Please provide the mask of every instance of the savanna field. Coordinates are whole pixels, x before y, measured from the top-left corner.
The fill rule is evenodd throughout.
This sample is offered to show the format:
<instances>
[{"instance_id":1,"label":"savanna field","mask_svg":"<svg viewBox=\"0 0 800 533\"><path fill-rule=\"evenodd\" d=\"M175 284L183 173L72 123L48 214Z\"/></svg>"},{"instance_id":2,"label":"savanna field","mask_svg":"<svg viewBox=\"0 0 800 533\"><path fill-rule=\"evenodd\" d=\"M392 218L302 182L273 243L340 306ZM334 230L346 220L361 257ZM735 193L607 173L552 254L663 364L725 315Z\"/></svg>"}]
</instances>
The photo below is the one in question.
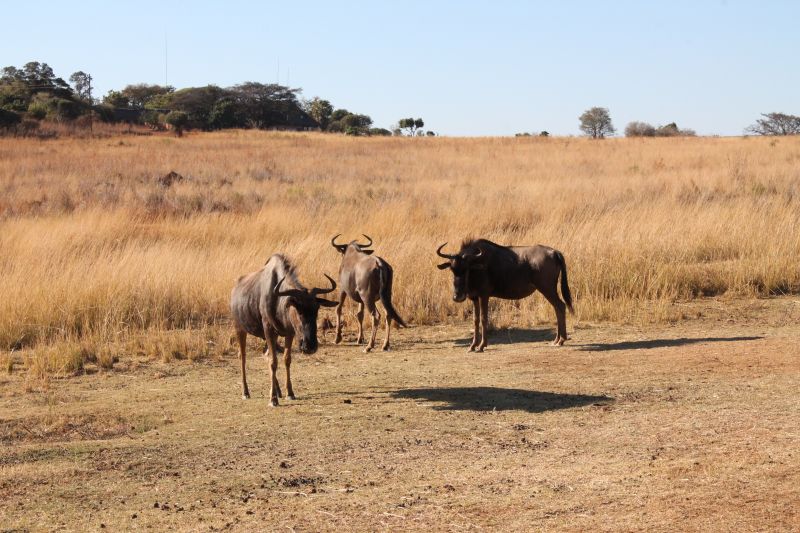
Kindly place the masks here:
<instances>
[{"instance_id":1,"label":"savanna field","mask_svg":"<svg viewBox=\"0 0 800 533\"><path fill-rule=\"evenodd\" d=\"M794 530L799 523L800 366L795 352L800 331L800 138L660 138L592 140L572 138L352 138L337 135L237 131L184 136L112 134L90 138L0 139L0 500L0 530L94 530L98 529L263 530ZM292 368L298 400L270 410L260 343L250 340L251 401L240 400L237 361L228 320L228 297L236 277L259 268L276 251L292 257L306 286L328 286L323 273L336 277L340 258L329 239L340 232L345 240L372 236L376 252L394 266L394 306L412 327L397 332L392 353L364 354L354 346L355 304L346 307L345 345L334 346L328 333L317 356L299 356ZM452 275L436 269L438 245L453 253L465 237L483 237L502 244L547 244L564 252L577 314L567 316L570 339L564 348L549 348L556 319L541 295L516 302L492 301L493 336L487 353L467 355L471 306L452 302Z\"/></svg>"}]
</instances>

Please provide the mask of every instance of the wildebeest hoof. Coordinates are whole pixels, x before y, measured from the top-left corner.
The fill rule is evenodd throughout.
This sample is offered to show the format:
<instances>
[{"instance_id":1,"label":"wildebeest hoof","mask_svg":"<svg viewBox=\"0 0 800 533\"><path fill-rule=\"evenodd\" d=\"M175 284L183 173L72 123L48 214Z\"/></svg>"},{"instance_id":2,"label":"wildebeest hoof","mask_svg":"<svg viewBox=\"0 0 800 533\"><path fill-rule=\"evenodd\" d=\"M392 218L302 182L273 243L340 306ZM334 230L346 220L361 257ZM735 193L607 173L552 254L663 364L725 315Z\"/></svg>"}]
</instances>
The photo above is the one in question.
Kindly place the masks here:
<instances>
[{"instance_id":1,"label":"wildebeest hoof","mask_svg":"<svg viewBox=\"0 0 800 533\"><path fill-rule=\"evenodd\" d=\"M390 351L390 350L389 346L383 346L382 349L382 351Z\"/></svg>"},{"instance_id":2,"label":"wildebeest hoof","mask_svg":"<svg viewBox=\"0 0 800 533\"><path fill-rule=\"evenodd\" d=\"M246 392L242 394L242 398L243 400L247 400L250 399L250 393L248 392Z\"/></svg>"},{"instance_id":3,"label":"wildebeest hoof","mask_svg":"<svg viewBox=\"0 0 800 533\"><path fill-rule=\"evenodd\" d=\"M270 404L272 407L276 407L279 405L278 400L277 398L272 398Z\"/></svg>"},{"instance_id":4,"label":"wildebeest hoof","mask_svg":"<svg viewBox=\"0 0 800 533\"><path fill-rule=\"evenodd\" d=\"M296 398L294 394L289 394L288 397L288 399L292 400L296 400Z\"/></svg>"},{"instance_id":5,"label":"wildebeest hoof","mask_svg":"<svg viewBox=\"0 0 800 533\"><path fill-rule=\"evenodd\" d=\"M364 353L370 353L372 351L372 347L370 346L368 346L364 348Z\"/></svg>"},{"instance_id":6,"label":"wildebeest hoof","mask_svg":"<svg viewBox=\"0 0 800 533\"><path fill-rule=\"evenodd\" d=\"M342 341L342 337L336 337L334 342L336 343L334 344L340 344Z\"/></svg>"}]
</instances>

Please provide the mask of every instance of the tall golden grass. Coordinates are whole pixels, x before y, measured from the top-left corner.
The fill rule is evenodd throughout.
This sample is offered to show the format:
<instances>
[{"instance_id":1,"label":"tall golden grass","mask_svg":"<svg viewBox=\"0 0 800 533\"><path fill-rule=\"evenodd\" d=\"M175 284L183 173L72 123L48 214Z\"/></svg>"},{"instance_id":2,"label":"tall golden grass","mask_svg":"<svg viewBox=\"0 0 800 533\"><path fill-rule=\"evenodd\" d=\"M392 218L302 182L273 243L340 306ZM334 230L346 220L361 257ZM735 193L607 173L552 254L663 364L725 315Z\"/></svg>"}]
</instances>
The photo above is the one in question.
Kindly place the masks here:
<instances>
[{"instance_id":1,"label":"tall golden grass","mask_svg":"<svg viewBox=\"0 0 800 533\"><path fill-rule=\"evenodd\" d=\"M325 284L322 273L336 274L340 256L328 245L331 235L342 232L345 239L371 234L377 252L395 267L394 300L399 313L416 324L430 324L466 312L466 306L452 303L450 274L436 270L435 247L448 240L451 252L467 236L482 236L504 244L549 244L565 253L579 320L659 320L674 318L668 303L703 295L766 295L800 291L800 138L696 138L588 140L568 138L487 138L465 139L351 138L329 135L235 131L190 135L182 139L160 136L120 136L96 139L0 139L0 350L39 349L60 341L101 345L148 331L212 327L226 323L228 294L237 276L260 267L274 251L292 256L306 285ZM552 309L539 297L517 302L495 303L497 325L552 321ZM157 178L173 170L186 178L167 188Z\"/></svg>"}]
</instances>

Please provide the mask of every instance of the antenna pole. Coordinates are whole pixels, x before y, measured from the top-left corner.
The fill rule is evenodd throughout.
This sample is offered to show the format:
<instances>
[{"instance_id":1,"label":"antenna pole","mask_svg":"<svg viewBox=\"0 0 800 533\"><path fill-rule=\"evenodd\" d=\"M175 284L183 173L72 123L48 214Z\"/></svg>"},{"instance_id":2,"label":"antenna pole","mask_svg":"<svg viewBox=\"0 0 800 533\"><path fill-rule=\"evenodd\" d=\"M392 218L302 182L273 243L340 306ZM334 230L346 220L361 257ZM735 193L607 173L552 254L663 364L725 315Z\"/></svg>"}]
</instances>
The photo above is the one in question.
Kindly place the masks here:
<instances>
[{"instance_id":1,"label":"antenna pole","mask_svg":"<svg viewBox=\"0 0 800 533\"><path fill-rule=\"evenodd\" d=\"M168 47L167 34L165 31L165 36L164 40L165 46L165 87L168 86Z\"/></svg>"}]
</instances>

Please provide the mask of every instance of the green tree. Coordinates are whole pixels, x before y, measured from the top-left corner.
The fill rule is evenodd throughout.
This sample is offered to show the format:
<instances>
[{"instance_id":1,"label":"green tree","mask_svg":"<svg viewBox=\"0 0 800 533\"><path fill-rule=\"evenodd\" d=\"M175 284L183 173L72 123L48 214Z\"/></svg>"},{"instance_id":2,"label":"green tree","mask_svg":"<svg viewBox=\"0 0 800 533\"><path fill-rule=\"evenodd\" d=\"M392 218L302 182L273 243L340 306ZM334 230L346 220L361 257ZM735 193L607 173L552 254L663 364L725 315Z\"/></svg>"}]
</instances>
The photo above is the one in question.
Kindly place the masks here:
<instances>
[{"instance_id":1,"label":"green tree","mask_svg":"<svg viewBox=\"0 0 800 533\"><path fill-rule=\"evenodd\" d=\"M315 97L310 101L306 107L307 113L319 124L323 131L327 129L331 121L334 108L328 100L320 99L319 97Z\"/></svg>"},{"instance_id":2,"label":"green tree","mask_svg":"<svg viewBox=\"0 0 800 533\"><path fill-rule=\"evenodd\" d=\"M77 71L70 76L69 80L73 85L77 97L87 102L92 102L92 88L91 84L92 80L92 76L82 71Z\"/></svg>"},{"instance_id":3,"label":"green tree","mask_svg":"<svg viewBox=\"0 0 800 533\"><path fill-rule=\"evenodd\" d=\"M126 108L130 106L130 102L129 98L120 91L110 90L103 99L103 103L115 108Z\"/></svg>"},{"instance_id":4,"label":"green tree","mask_svg":"<svg viewBox=\"0 0 800 533\"><path fill-rule=\"evenodd\" d=\"M579 118L580 122L580 129L587 135L595 139L599 138L601 139L609 135L613 135L616 131L612 124L608 108L594 107L584 112Z\"/></svg>"},{"instance_id":5,"label":"green tree","mask_svg":"<svg viewBox=\"0 0 800 533\"><path fill-rule=\"evenodd\" d=\"M424 127L424 121L420 118L415 119L413 118L404 118L399 121L398 125L401 130L407 130L408 136L415 136L418 129Z\"/></svg>"},{"instance_id":6,"label":"green tree","mask_svg":"<svg viewBox=\"0 0 800 533\"><path fill-rule=\"evenodd\" d=\"M369 116L361 114L349 114L341 119L341 121L345 134L359 136L368 134L369 129L373 122Z\"/></svg>"},{"instance_id":7,"label":"green tree","mask_svg":"<svg viewBox=\"0 0 800 533\"><path fill-rule=\"evenodd\" d=\"M175 133L178 137L182 136L185 128L189 121L188 114L182 111L172 111L165 116L165 122L170 125L174 129Z\"/></svg>"},{"instance_id":8,"label":"green tree","mask_svg":"<svg viewBox=\"0 0 800 533\"><path fill-rule=\"evenodd\" d=\"M166 86L143 84L135 84L124 87L120 92L127 100L130 107L140 109L144 109L151 100L158 96L171 93L175 91L174 87L170 86Z\"/></svg>"}]
</instances>

